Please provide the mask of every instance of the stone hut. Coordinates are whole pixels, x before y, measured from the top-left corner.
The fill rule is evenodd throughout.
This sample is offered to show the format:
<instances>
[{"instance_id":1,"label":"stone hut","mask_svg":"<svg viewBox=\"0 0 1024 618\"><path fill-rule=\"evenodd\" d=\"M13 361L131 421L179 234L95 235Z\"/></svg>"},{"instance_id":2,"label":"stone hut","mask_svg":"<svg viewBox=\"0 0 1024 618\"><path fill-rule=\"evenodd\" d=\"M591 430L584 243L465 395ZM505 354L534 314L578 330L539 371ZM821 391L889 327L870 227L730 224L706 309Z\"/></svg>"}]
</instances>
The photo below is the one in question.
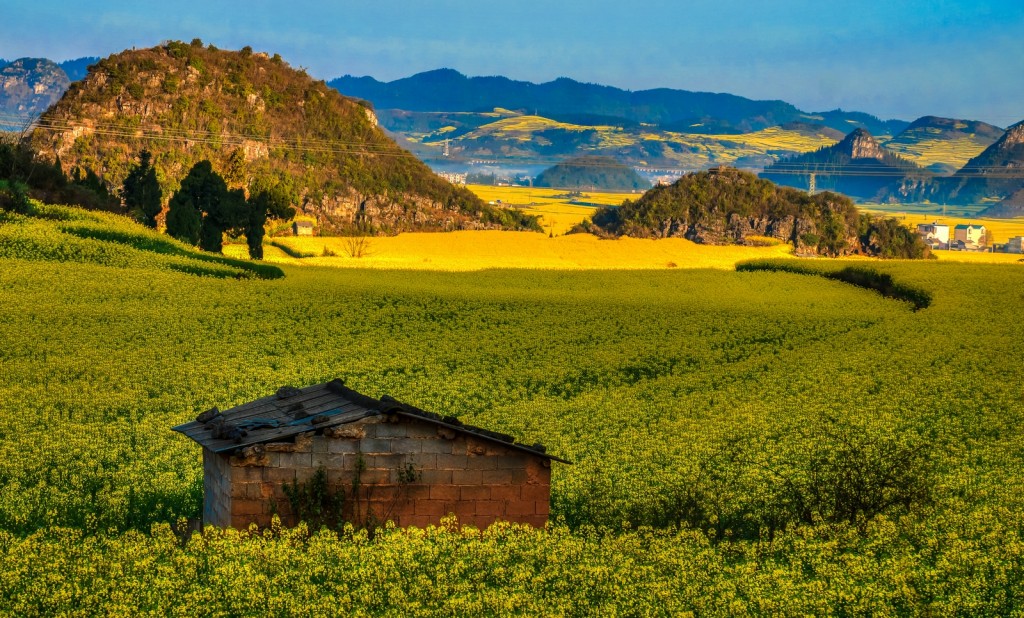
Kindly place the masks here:
<instances>
[{"instance_id":1,"label":"stone hut","mask_svg":"<svg viewBox=\"0 0 1024 618\"><path fill-rule=\"evenodd\" d=\"M275 514L288 526L307 518L301 497L318 493L317 499L337 510L337 519L361 525L378 525L390 520L401 526L437 524L445 515L456 514L460 523L483 527L500 520L543 526L548 519L551 461L568 462L547 453L541 444L529 446L514 442L513 437L460 423L457 419L427 412L385 396L379 400L356 393L337 380L303 388L283 387L273 395L223 411L214 408L199 415L196 420L173 428L202 445L204 472L203 523L226 527L268 526Z\"/></svg>"},{"instance_id":2,"label":"stone hut","mask_svg":"<svg viewBox=\"0 0 1024 618\"><path fill-rule=\"evenodd\" d=\"M295 236L312 236L314 232L314 224L309 221L304 220L293 222L292 227L294 237Z\"/></svg>"}]
</instances>

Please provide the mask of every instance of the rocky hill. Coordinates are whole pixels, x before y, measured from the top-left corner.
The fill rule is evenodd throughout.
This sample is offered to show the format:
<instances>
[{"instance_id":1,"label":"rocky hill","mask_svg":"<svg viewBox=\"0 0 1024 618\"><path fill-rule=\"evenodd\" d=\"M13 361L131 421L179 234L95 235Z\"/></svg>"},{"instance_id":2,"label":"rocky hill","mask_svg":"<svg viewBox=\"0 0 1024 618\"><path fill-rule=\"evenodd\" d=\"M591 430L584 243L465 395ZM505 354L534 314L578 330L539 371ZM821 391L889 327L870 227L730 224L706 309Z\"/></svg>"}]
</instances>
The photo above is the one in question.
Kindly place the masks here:
<instances>
[{"instance_id":1,"label":"rocky hill","mask_svg":"<svg viewBox=\"0 0 1024 618\"><path fill-rule=\"evenodd\" d=\"M632 169L609 157L585 156L570 159L545 170L535 179L534 186L573 189L613 191L629 191L649 188L650 184Z\"/></svg>"},{"instance_id":2,"label":"rocky hill","mask_svg":"<svg viewBox=\"0 0 1024 618\"><path fill-rule=\"evenodd\" d=\"M883 144L886 149L926 166L932 171L939 174L950 175L1001 137L1005 130L984 122L976 121L925 116L914 121L903 131Z\"/></svg>"},{"instance_id":3,"label":"rocky hill","mask_svg":"<svg viewBox=\"0 0 1024 618\"><path fill-rule=\"evenodd\" d=\"M1024 121L1011 127L994 143L977 156L973 158L949 180L945 200L951 203L966 204L976 203L986 199L994 199L1005 200L1024 188Z\"/></svg>"},{"instance_id":4,"label":"rocky hill","mask_svg":"<svg viewBox=\"0 0 1024 618\"><path fill-rule=\"evenodd\" d=\"M761 177L780 184L808 189L810 181L810 174L814 174L817 188L834 191L869 201L919 201L927 199L936 192L937 186L931 173L882 147L869 132L863 129L856 129L835 145L784 160L765 168Z\"/></svg>"},{"instance_id":5,"label":"rocky hill","mask_svg":"<svg viewBox=\"0 0 1024 618\"><path fill-rule=\"evenodd\" d=\"M688 174L671 185L654 187L637 200L600 210L579 231L588 231L604 235L656 238L681 237L700 243L717 244L760 242L765 236L793 244L799 254L836 256L859 254L913 258L927 256L927 250L919 238L893 219L878 219L860 214L849 198L828 192L811 195L793 188L777 186L750 173L731 168L714 168L707 171Z\"/></svg>"},{"instance_id":6,"label":"rocky hill","mask_svg":"<svg viewBox=\"0 0 1024 618\"><path fill-rule=\"evenodd\" d=\"M141 149L150 150L166 199L196 161L208 159L231 186L252 189L273 188L286 194L291 202L318 219L322 228L390 233L401 231L536 227L535 221L516 212L489 207L467 190L449 184L383 134L371 109L288 66L281 58L244 49L236 52L220 50L196 40L190 44L174 42L148 49L126 51L99 61L42 117L30 143L42 158L60 162L65 171L75 176L89 170L111 188L119 187Z\"/></svg>"},{"instance_id":7,"label":"rocky hill","mask_svg":"<svg viewBox=\"0 0 1024 618\"><path fill-rule=\"evenodd\" d=\"M9 63L0 70L0 130L20 130L29 124L32 120L60 98L69 86L70 81L65 73L58 65L47 59L31 58L22 58Z\"/></svg>"}]
</instances>

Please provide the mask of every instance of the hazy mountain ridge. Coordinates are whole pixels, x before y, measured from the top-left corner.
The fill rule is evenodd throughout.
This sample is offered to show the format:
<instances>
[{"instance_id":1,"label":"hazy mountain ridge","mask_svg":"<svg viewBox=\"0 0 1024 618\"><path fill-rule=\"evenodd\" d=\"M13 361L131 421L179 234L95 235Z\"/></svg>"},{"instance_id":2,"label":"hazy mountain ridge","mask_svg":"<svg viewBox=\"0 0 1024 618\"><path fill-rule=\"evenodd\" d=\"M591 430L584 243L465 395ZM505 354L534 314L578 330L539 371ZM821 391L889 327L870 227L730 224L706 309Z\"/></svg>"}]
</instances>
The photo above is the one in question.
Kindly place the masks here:
<instances>
[{"instance_id":1,"label":"hazy mountain ridge","mask_svg":"<svg viewBox=\"0 0 1024 618\"><path fill-rule=\"evenodd\" d=\"M636 122L663 125L685 122L698 124L705 120L717 122L719 131L734 130L748 132L799 120L821 123L846 133L852 128L861 126L878 133L899 132L909 123L897 120L884 121L868 114L838 110L809 114L782 100L754 100L727 93L697 92L665 88L631 91L609 86L579 82L565 77L541 84L513 80L502 76L468 77L452 69L439 69L388 82L382 82L370 77L343 76L327 82L344 94L371 101L377 109L399 109L418 112L489 111L497 107L552 117L562 114L590 114Z\"/></svg>"},{"instance_id":2,"label":"hazy mountain ridge","mask_svg":"<svg viewBox=\"0 0 1024 618\"><path fill-rule=\"evenodd\" d=\"M447 183L409 153L402 150L378 128L372 111L288 65L278 56L254 53L248 48L235 52L219 50L194 41L191 45L179 42L116 54L92 64L85 79L72 85L62 99L45 113L31 136L31 145L43 158L60 161L65 170L91 170L109 187L119 187L139 151L149 149L167 198L194 163L207 158L232 187L276 187L327 228L357 228L370 232L517 227L530 223L515 213L489 207L470 192Z\"/></svg>"},{"instance_id":3,"label":"hazy mountain ridge","mask_svg":"<svg viewBox=\"0 0 1024 618\"><path fill-rule=\"evenodd\" d=\"M789 157L829 147L857 128L876 136L888 150L939 175L950 175L1000 137L1002 129L980 121L925 116L914 121L884 120L863 112L850 111L804 112L784 101L757 101L729 94L702 93L662 88L635 92L563 78L540 84L499 77L469 77L450 69L439 69L384 83L371 77L344 76L328 83L343 92L372 102L384 126L421 158L441 160L442 155L457 161L491 160L513 164L517 161L549 165L561 158L587 155L612 157L631 166L658 169L700 169L722 164L761 169ZM923 194L919 188L900 187L892 195L906 196Z\"/></svg>"}]
</instances>

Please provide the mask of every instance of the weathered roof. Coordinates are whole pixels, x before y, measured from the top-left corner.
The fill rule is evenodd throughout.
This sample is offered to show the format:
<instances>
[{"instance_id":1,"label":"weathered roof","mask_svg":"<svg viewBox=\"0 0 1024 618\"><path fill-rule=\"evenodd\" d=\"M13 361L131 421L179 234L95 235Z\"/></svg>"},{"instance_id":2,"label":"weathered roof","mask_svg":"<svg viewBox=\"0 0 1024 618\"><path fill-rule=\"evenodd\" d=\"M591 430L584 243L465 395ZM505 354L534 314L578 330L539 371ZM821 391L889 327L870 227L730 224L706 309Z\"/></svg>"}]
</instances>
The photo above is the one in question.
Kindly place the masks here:
<instances>
[{"instance_id":1,"label":"weathered roof","mask_svg":"<svg viewBox=\"0 0 1024 618\"><path fill-rule=\"evenodd\" d=\"M295 220L294 225L298 227L309 228L313 228L314 226L313 222L302 220L304 221L296 221Z\"/></svg>"},{"instance_id":2,"label":"weathered roof","mask_svg":"<svg viewBox=\"0 0 1024 618\"><path fill-rule=\"evenodd\" d=\"M361 394L345 386L342 380L336 379L329 382L301 388L285 386L272 395L222 411L215 408L202 413L193 421L171 428L216 453L230 452L249 445L288 440L298 434L353 422L372 416L384 414L395 414L441 426L547 459L566 463L570 462L546 453L541 444L527 445L517 443L512 436L461 423L458 419L424 411L386 396L378 400Z\"/></svg>"}]
</instances>

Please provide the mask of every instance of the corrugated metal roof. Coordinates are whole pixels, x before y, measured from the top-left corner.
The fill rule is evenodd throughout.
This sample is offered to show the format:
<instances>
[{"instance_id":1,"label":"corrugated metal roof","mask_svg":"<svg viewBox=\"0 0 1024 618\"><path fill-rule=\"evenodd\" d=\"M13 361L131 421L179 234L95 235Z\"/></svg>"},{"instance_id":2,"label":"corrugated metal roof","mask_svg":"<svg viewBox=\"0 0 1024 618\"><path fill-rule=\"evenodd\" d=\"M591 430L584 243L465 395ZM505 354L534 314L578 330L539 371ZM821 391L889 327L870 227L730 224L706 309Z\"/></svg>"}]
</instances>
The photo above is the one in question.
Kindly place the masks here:
<instances>
[{"instance_id":1,"label":"corrugated metal roof","mask_svg":"<svg viewBox=\"0 0 1024 618\"><path fill-rule=\"evenodd\" d=\"M298 434L353 422L372 416L388 413L418 420L445 427L541 457L565 463L570 462L546 453L541 444L526 445L515 442L511 436L464 424L454 417L437 415L385 396L378 400L361 394L345 386L342 380L336 379L329 382L303 388L281 387L275 394L223 411L214 408L199 415L196 420L171 428L216 453L230 452L249 445L288 440Z\"/></svg>"}]
</instances>

